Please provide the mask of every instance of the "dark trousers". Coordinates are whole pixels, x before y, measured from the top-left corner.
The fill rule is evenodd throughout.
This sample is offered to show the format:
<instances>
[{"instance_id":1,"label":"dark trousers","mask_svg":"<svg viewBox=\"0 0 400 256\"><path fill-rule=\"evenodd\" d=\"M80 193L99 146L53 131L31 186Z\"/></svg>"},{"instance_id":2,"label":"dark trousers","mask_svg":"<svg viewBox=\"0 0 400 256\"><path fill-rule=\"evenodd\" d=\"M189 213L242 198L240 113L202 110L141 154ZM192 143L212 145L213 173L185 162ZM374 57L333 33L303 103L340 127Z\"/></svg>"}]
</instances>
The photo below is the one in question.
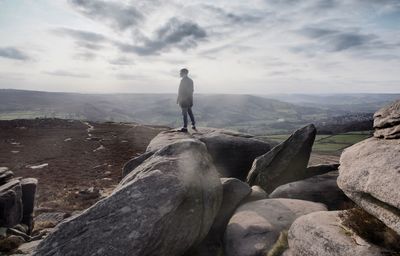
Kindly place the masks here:
<instances>
[{"instance_id":1,"label":"dark trousers","mask_svg":"<svg viewBox=\"0 0 400 256\"><path fill-rule=\"evenodd\" d=\"M189 116L191 120L193 126L195 125L195 121L194 116L192 110L192 108L190 107L181 107L182 111L184 126L186 129L188 125L188 113L189 115Z\"/></svg>"}]
</instances>

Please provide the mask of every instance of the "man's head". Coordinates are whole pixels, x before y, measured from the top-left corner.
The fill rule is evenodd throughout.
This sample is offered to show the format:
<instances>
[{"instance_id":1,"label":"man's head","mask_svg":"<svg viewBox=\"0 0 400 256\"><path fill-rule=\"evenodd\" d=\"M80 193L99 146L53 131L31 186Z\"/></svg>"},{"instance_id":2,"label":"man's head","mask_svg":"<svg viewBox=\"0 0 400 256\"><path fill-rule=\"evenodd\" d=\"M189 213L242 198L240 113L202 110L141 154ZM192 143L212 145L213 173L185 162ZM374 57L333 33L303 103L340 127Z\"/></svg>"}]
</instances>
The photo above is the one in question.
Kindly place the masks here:
<instances>
[{"instance_id":1,"label":"man's head","mask_svg":"<svg viewBox=\"0 0 400 256\"><path fill-rule=\"evenodd\" d=\"M184 68L180 70L180 77L182 77L187 76L189 72L188 69Z\"/></svg>"}]
</instances>

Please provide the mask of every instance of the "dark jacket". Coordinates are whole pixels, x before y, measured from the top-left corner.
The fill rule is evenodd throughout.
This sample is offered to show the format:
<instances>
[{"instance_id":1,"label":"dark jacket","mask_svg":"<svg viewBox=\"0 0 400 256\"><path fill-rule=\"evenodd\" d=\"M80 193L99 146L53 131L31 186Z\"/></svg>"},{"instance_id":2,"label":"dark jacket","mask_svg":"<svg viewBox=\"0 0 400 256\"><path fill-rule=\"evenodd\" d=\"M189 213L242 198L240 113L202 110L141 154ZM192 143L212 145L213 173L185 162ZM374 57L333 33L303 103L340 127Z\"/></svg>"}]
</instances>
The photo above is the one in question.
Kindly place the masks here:
<instances>
[{"instance_id":1,"label":"dark jacket","mask_svg":"<svg viewBox=\"0 0 400 256\"><path fill-rule=\"evenodd\" d=\"M194 91L193 80L186 76L184 77L183 77L180 83L177 102L181 107L192 107L193 105L193 93Z\"/></svg>"}]
</instances>

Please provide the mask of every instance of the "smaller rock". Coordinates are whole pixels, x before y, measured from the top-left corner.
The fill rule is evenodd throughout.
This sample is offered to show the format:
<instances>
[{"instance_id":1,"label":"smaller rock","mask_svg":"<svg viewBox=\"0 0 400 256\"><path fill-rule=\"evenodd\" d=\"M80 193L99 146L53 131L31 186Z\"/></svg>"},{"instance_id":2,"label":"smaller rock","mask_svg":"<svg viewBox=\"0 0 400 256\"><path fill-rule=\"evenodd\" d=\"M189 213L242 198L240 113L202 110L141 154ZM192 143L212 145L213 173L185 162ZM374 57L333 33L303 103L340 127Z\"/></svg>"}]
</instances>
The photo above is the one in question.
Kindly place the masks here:
<instances>
[{"instance_id":1,"label":"smaller rock","mask_svg":"<svg viewBox=\"0 0 400 256\"><path fill-rule=\"evenodd\" d=\"M22 195L23 213L23 217L21 223L28 225L29 228L28 233L29 235L33 228L33 214L35 203L36 187L37 189L38 180L34 178L27 178L21 180Z\"/></svg>"},{"instance_id":2,"label":"smaller rock","mask_svg":"<svg viewBox=\"0 0 400 256\"><path fill-rule=\"evenodd\" d=\"M380 109L374 115L374 125L375 131L374 136L378 138L393 139L400 138L400 99L391 104Z\"/></svg>"},{"instance_id":3,"label":"smaller rock","mask_svg":"<svg viewBox=\"0 0 400 256\"><path fill-rule=\"evenodd\" d=\"M13 250L17 248L22 244L26 242L25 241L22 237L14 235L11 235L6 238L2 240L0 240L0 252L8 252Z\"/></svg>"},{"instance_id":4,"label":"smaller rock","mask_svg":"<svg viewBox=\"0 0 400 256\"><path fill-rule=\"evenodd\" d=\"M45 212L47 213L42 213L35 217L34 220L35 225L34 227L35 231L40 230L42 230L48 228L52 228L54 227L61 222L66 218L70 216L69 214L62 212Z\"/></svg>"},{"instance_id":5,"label":"smaller rock","mask_svg":"<svg viewBox=\"0 0 400 256\"><path fill-rule=\"evenodd\" d=\"M316 165L307 167L307 170L308 176L304 178L312 177L318 175L320 175L334 171L337 171L339 168L340 164L319 164L321 165Z\"/></svg>"},{"instance_id":6,"label":"smaller rock","mask_svg":"<svg viewBox=\"0 0 400 256\"><path fill-rule=\"evenodd\" d=\"M343 207L346 203L350 203L350 201L345 195L342 190L338 187L337 182L338 172L334 171L326 174L320 175L303 180L290 183L281 186L275 189L269 196L271 198L286 198L299 199L308 201L319 202L327 205L329 210L336 210Z\"/></svg>"},{"instance_id":7,"label":"smaller rock","mask_svg":"<svg viewBox=\"0 0 400 256\"><path fill-rule=\"evenodd\" d=\"M236 209L239 205L251 192L251 188L245 183L235 178L220 178L223 190L223 198L222 203L220 209L208 234L201 244L187 254L189 256L208 256L217 255L222 248L222 239L227 225L231 217Z\"/></svg>"},{"instance_id":8,"label":"smaller rock","mask_svg":"<svg viewBox=\"0 0 400 256\"><path fill-rule=\"evenodd\" d=\"M245 203L260 200L266 199L268 198L268 194L259 186L255 185L256 186L252 186L251 189L252 190L249 196L246 198L245 199L243 203Z\"/></svg>"},{"instance_id":9,"label":"smaller rock","mask_svg":"<svg viewBox=\"0 0 400 256\"><path fill-rule=\"evenodd\" d=\"M7 183L1 186L0 187L0 226L5 227L12 227L20 223L22 219L22 194L20 182L19 180L12 180Z\"/></svg>"},{"instance_id":10,"label":"smaller rock","mask_svg":"<svg viewBox=\"0 0 400 256\"><path fill-rule=\"evenodd\" d=\"M84 200L89 200L99 198L101 195L100 190L98 188L90 187L90 188L78 191L76 194L78 197Z\"/></svg>"},{"instance_id":11,"label":"smaller rock","mask_svg":"<svg viewBox=\"0 0 400 256\"><path fill-rule=\"evenodd\" d=\"M16 249L15 253L26 255L27 254L32 254L33 252L41 241L42 240L37 240L35 241L34 241L22 244Z\"/></svg>"},{"instance_id":12,"label":"smaller rock","mask_svg":"<svg viewBox=\"0 0 400 256\"><path fill-rule=\"evenodd\" d=\"M13 178L14 176L13 172L8 169L7 167L0 167L0 185L3 185Z\"/></svg>"},{"instance_id":13,"label":"smaller rock","mask_svg":"<svg viewBox=\"0 0 400 256\"><path fill-rule=\"evenodd\" d=\"M266 255L274 245L278 239L282 231L288 230L294 220L303 215L313 212L326 210L325 206L319 203L310 202L301 200L289 199L265 199L244 204L238 208L230 220L225 232L224 240L225 256L251 256Z\"/></svg>"},{"instance_id":14,"label":"smaller rock","mask_svg":"<svg viewBox=\"0 0 400 256\"><path fill-rule=\"evenodd\" d=\"M339 211L333 212L317 212L306 215L299 218L293 223L289 231L288 241L290 250L293 256L336 256L340 255L363 256L369 256L384 255L382 249L365 241L351 231L342 225L339 215Z\"/></svg>"}]
</instances>

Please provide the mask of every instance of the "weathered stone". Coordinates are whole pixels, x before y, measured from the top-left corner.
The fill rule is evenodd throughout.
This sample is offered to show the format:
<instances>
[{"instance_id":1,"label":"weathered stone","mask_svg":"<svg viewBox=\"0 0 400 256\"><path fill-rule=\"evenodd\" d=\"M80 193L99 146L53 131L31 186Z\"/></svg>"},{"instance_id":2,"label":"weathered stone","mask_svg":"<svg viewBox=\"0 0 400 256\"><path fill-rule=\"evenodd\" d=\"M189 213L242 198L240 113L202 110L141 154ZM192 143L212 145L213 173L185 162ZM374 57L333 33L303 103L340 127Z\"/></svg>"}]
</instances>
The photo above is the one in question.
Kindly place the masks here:
<instances>
[{"instance_id":1,"label":"weathered stone","mask_svg":"<svg viewBox=\"0 0 400 256\"><path fill-rule=\"evenodd\" d=\"M42 240L36 240L38 241L34 241L22 244L16 249L15 253L21 254L24 255L28 255L32 254L35 249L36 249L38 245L41 241Z\"/></svg>"},{"instance_id":2,"label":"weathered stone","mask_svg":"<svg viewBox=\"0 0 400 256\"><path fill-rule=\"evenodd\" d=\"M395 231L400 234L400 192L399 188L400 180L400 140L385 140L374 138L370 138L350 147L345 150L340 159L341 165L339 169L338 185L344 192L351 199L362 208L379 219Z\"/></svg>"},{"instance_id":3,"label":"weathered stone","mask_svg":"<svg viewBox=\"0 0 400 256\"><path fill-rule=\"evenodd\" d=\"M121 255L144 256L181 255L191 247L201 242L207 234L219 210L222 198L222 187L216 170L204 144L195 140L183 140L162 148L123 179L119 185L110 196L100 201L82 213L67 220L58 225L53 232L40 243L35 254L42 256L50 255L57 256L88 255L116 256Z\"/></svg>"},{"instance_id":4,"label":"weathered stone","mask_svg":"<svg viewBox=\"0 0 400 256\"><path fill-rule=\"evenodd\" d=\"M218 171L222 177L233 177L243 181L246 177L254 159L259 156L269 151L271 147L268 143L262 141L254 138L250 135L227 130L211 128L198 128L197 132L192 134L173 131L162 132L151 141L147 149L147 152L155 151L173 142L188 138L197 139L205 143L210 154Z\"/></svg>"},{"instance_id":5,"label":"weathered stone","mask_svg":"<svg viewBox=\"0 0 400 256\"><path fill-rule=\"evenodd\" d=\"M316 136L316 128L311 124L298 130L286 140L262 156L256 158L250 171L247 178L247 182L251 185L260 185L267 193L271 193L275 188L283 184L311 177L307 169L308 162L310 157L311 150Z\"/></svg>"},{"instance_id":6,"label":"weathered stone","mask_svg":"<svg viewBox=\"0 0 400 256\"><path fill-rule=\"evenodd\" d=\"M275 243L280 235L281 231L288 230L293 221L300 216L313 212L326 210L325 206L319 203L310 202L292 199L264 199L245 204L239 207L231 219L227 227L224 238L225 256L249 256L266 255L267 253Z\"/></svg>"},{"instance_id":7,"label":"weathered stone","mask_svg":"<svg viewBox=\"0 0 400 256\"><path fill-rule=\"evenodd\" d=\"M40 214L34 218L34 223L35 231L44 229L49 228L53 228L65 219L70 216L69 214L62 212L46 212Z\"/></svg>"},{"instance_id":8,"label":"weathered stone","mask_svg":"<svg viewBox=\"0 0 400 256\"><path fill-rule=\"evenodd\" d=\"M22 194L20 182L19 180L12 180L7 183L1 186L0 187L0 226L5 227L12 227L20 223L22 219Z\"/></svg>"},{"instance_id":9,"label":"weathered stone","mask_svg":"<svg viewBox=\"0 0 400 256\"><path fill-rule=\"evenodd\" d=\"M149 151L142 154L141 155L130 160L126 163L124 165L122 168L122 178L129 174L132 171L155 153L153 151Z\"/></svg>"},{"instance_id":10,"label":"weathered stone","mask_svg":"<svg viewBox=\"0 0 400 256\"><path fill-rule=\"evenodd\" d=\"M26 241L22 238L22 237L14 235L12 235L2 240L0 240L0 252L9 252L17 248Z\"/></svg>"},{"instance_id":11,"label":"weathered stone","mask_svg":"<svg viewBox=\"0 0 400 256\"><path fill-rule=\"evenodd\" d=\"M350 230L343 226L339 217L339 211L333 212L317 212L306 215L299 218L293 223L289 231L288 240L291 255L296 256L339 256L343 255L360 256L369 256L384 255L382 250L378 247L368 243L355 234Z\"/></svg>"},{"instance_id":12,"label":"weathered stone","mask_svg":"<svg viewBox=\"0 0 400 256\"><path fill-rule=\"evenodd\" d=\"M299 199L303 200L323 203L327 206L329 210L336 210L343 206L345 203L349 203L350 201L345 195L342 190L338 188L337 182L338 172L334 171L326 174L316 176L300 181L298 181L282 185L274 190L269 196L271 198L286 198Z\"/></svg>"},{"instance_id":13,"label":"weathered stone","mask_svg":"<svg viewBox=\"0 0 400 256\"><path fill-rule=\"evenodd\" d=\"M337 171L340 165L338 164L319 164L321 165L316 165L307 167L307 171L308 177L312 177L318 175L320 175L334 171Z\"/></svg>"},{"instance_id":14,"label":"weathered stone","mask_svg":"<svg viewBox=\"0 0 400 256\"><path fill-rule=\"evenodd\" d=\"M250 202L259 200L266 199L268 198L268 194L259 186L252 186L251 189L252 190L249 196L245 198L243 202Z\"/></svg>"},{"instance_id":15,"label":"weathered stone","mask_svg":"<svg viewBox=\"0 0 400 256\"><path fill-rule=\"evenodd\" d=\"M35 203L35 198L38 181L37 179L33 178L26 178L21 180L22 197L23 213L23 217L21 223L28 225L29 228L28 233L29 235L33 228L33 214Z\"/></svg>"},{"instance_id":16,"label":"weathered stone","mask_svg":"<svg viewBox=\"0 0 400 256\"><path fill-rule=\"evenodd\" d=\"M374 136L378 138L393 139L400 138L400 99L391 104L380 109L374 115L374 125L375 131Z\"/></svg>"},{"instance_id":17,"label":"weathered stone","mask_svg":"<svg viewBox=\"0 0 400 256\"><path fill-rule=\"evenodd\" d=\"M12 179L14 175L13 172L8 169L8 167L0 167L0 186L5 184L6 183L11 179Z\"/></svg>"},{"instance_id":18,"label":"weathered stone","mask_svg":"<svg viewBox=\"0 0 400 256\"><path fill-rule=\"evenodd\" d=\"M207 256L218 255L222 248L222 239L227 225L231 217L239 205L251 192L251 188L245 183L237 179L233 178L222 178L221 180L223 191L223 198L222 203L220 209L208 234L206 238L202 242L199 246L190 251L187 255L194 256Z\"/></svg>"},{"instance_id":19,"label":"weathered stone","mask_svg":"<svg viewBox=\"0 0 400 256\"><path fill-rule=\"evenodd\" d=\"M398 126L384 128L378 129L376 129L374 133L374 137L378 138L391 139L399 139L400 137L400 125L396 125Z\"/></svg>"}]
</instances>

